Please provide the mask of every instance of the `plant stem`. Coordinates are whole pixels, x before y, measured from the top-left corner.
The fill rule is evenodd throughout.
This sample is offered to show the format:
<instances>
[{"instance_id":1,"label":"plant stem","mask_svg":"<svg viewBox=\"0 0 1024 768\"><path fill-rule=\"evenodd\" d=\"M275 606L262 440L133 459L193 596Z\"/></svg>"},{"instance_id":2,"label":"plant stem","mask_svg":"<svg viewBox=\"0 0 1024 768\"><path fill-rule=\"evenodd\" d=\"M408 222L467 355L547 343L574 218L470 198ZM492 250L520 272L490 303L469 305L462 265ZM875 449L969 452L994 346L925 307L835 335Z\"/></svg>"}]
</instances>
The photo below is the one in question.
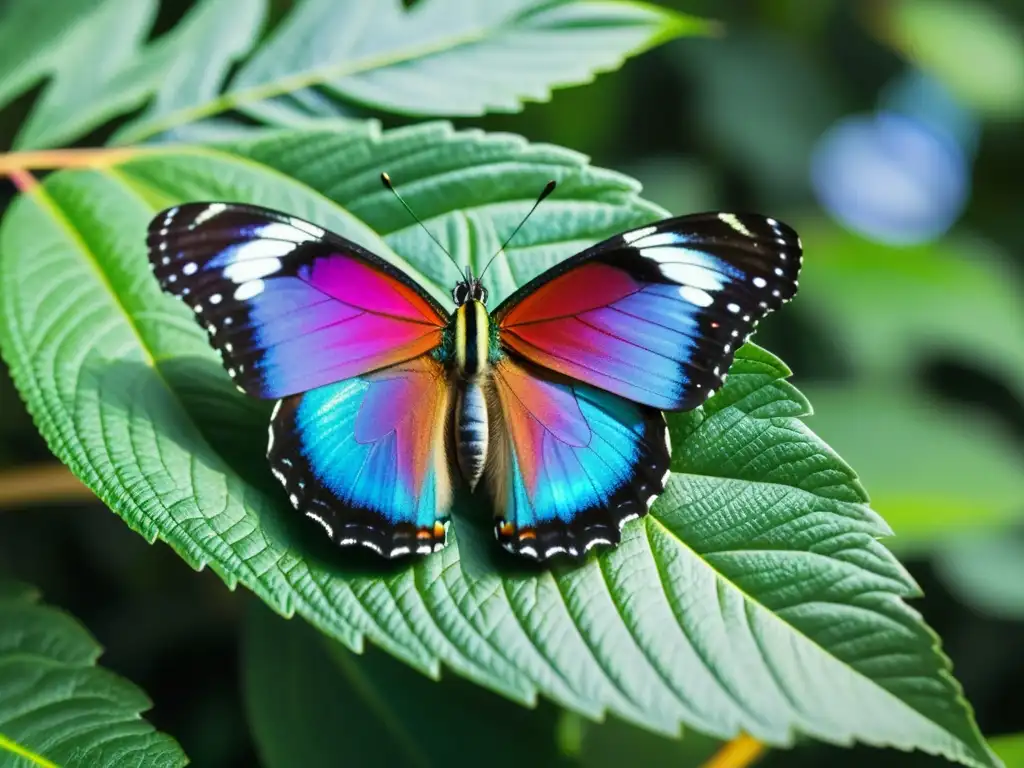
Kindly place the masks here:
<instances>
[{"instance_id":1,"label":"plant stem","mask_svg":"<svg viewBox=\"0 0 1024 768\"><path fill-rule=\"evenodd\" d=\"M766 751L764 745L756 739L745 734L741 734L726 744L700 768L745 768L753 763Z\"/></svg>"},{"instance_id":2,"label":"plant stem","mask_svg":"<svg viewBox=\"0 0 1024 768\"><path fill-rule=\"evenodd\" d=\"M34 176L28 171L24 169L14 169L8 172L9 177L18 191L24 193L29 192L38 186L38 182Z\"/></svg>"},{"instance_id":3,"label":"plant stem","mask_svg":"<svg viewBox=\"0 0 1024 768\"><path fill-rule=\"evenodd\" d=\"M9 469L0 472L0 509L29 505L87 499L94 498L92 492L84 485L63 465L54 463Z\"/></svg>"},{"instance_id":4,"label":"plant stem","mask_svg":"<svg viewBox=\"0 0 1024 768\"><path fill-rule=\"evenodd\" d=\"M0 174L9 176L21 190L16 175L28 169L88 168L109 166L137 155L141 150L137 148L86 148L82 149L64 149L18 152L0 154Z\"/></svg>"}]
</instances>

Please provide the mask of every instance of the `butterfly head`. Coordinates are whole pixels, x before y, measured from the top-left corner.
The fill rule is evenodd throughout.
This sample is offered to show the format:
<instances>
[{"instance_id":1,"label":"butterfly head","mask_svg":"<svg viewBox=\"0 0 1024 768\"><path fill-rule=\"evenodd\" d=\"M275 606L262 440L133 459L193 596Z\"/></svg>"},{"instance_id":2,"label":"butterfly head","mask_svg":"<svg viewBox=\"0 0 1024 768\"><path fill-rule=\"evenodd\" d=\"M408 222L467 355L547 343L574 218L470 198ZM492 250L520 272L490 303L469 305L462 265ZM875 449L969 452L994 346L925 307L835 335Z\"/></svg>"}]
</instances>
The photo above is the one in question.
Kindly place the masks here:
<instances>
[{"instance_id":1,"label":"butterfly head","mask_svg":"<svg viewBox=\"0 0 1024 768\"><path fill-rule=\"evenodd\" d=\"M479 279L475 278L460 281L455 285L452 291L452 296L453 300L457 306L461 306L469 301L474 300L486 304L488 296L488 292Z\"/></svg>"}]
</instances>

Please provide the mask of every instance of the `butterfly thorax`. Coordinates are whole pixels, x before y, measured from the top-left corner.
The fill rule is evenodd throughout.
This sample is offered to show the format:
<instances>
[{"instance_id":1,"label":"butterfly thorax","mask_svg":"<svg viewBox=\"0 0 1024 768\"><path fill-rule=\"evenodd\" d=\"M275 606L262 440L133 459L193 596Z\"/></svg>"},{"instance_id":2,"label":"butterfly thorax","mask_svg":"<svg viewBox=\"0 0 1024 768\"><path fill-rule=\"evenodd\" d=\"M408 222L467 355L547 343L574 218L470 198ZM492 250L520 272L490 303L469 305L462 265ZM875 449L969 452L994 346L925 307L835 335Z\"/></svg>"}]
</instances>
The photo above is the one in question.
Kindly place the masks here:
<instances>
[{"instance_id":1,"label":"butterfly thorax","mask_svg":"<svg viewBox=\"0 0 1024 768\"><path fill-rule=\"evenodd\" d=\"M490 365L492 332L489 315L482 301L470 299L458 307L452 319L454 342L453 372L458 382L458 397L456 407L456 452L459 466L463 477L471 489L475 488L482 475L487 456L489 439L487 400L484 390Z\"/></svg>"},{"instance_id":2,"label":"butterfly thorax","mask_svg":"<svg viewBox=\"0 0 1024 768\"><path fill-rule=\"evenodd\" d=\"M490 353L490 321L488 312L481 301L471 300L458 307L453 318L454 332L454 357L455 371L460 379L470 380L485 377L488 368Z\"/></svg>"}]
</instances>

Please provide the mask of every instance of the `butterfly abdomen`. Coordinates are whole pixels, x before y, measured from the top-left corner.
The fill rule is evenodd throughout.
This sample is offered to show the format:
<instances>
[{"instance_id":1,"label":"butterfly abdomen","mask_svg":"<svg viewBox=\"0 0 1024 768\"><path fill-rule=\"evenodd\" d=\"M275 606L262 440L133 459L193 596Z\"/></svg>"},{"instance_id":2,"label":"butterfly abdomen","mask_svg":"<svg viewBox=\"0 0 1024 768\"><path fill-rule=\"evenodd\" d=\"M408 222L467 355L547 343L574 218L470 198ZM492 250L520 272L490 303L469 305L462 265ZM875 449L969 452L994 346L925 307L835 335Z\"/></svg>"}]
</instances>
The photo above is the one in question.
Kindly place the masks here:
<instances>
[{"instance_id":1,"label":"butterfly abdomen","mask_svg":"<svg viewBox=\"0 0 1024 768\"><path fill-rule=\"evenodd\" d=\"M488 413L487 403L483 388L477 380L465 381L460 390L456 416L456 450L458 463L462 476L471 490L475 489L483 473L487 457L489 440Z\"/></svg>"}]
</instances>

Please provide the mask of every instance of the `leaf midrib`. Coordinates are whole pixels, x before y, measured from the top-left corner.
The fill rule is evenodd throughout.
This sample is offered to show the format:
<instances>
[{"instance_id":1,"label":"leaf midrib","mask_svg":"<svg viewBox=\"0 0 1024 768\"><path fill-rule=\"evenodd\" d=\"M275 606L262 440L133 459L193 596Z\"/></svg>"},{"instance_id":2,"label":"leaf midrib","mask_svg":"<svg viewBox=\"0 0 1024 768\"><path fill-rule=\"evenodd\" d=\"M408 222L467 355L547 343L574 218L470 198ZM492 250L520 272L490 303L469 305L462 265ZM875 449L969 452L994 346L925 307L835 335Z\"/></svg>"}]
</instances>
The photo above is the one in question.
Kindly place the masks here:
<instances>
[{"instance_id":1,"label":"leaf midrib","mask_svg":"<svg viewBox=\"0 0 1024 768\"><path fill-rule=\"evenodd\" d=\"M923 713L909 703L858 670L842 659L830 653L821 644L768 608L711 564L703 555L695 550L656 516L649 515L647 525L656 525L683 549L699 560L714 576L719 582L734 590L743 600L745 605L758 611L761 616L766 614L786 627L787 631L797 636L828 658L837 662L854 675L869 682L873 688L889 697L905 710L909 710L956 741L966 753L974 756L973 750L963 739ZM962 692L955 685L954 690L957 704L968 705ZM945 664L938 673L948 684L951 676L948 668ZM668 605L680 627L683 625L674 605L674 601L669 601ZM657 570L660 585L665 589L665 580L659 566ZM937 654L941 651L934 639L931 644L931 651ZM765 661L764 665L774 677L775 673L771 665ZM788 697L788 693L784 687L776 683L779 691ZM751 635L760 648L760 640L755 633L751 631ZM801 711L794 707L795 712Z\"/></svg>"},{"instance_id":2,"label":"leaf midrib","mask_svg":"<svg viewBox=\"0 0 1024 768\"><path fill-rule=\"evenodd\" d=\"M116 137L116 144L128 144L140 142L178 126L190 123L248 104L265 100L320 84L330 79L344 78L426 57L485 40L500 27L474 29L469 32L440 39L433 42L335 64L326 65L239 90L229 90L206 103L169 112L162 119L143 124L139 130L128 130Z\"/></svg>"},{"instance_id":3,"label":"leaf midrib","mask_svg":"<svg viewBox=\"0 0 1024 768\"><path fill-rule=\"evenodd\" d=\"M0 733L0 752L6 752L25 759L42 768L61 768L43 756L24 747Z\"/></svg>"}]
</instances>

